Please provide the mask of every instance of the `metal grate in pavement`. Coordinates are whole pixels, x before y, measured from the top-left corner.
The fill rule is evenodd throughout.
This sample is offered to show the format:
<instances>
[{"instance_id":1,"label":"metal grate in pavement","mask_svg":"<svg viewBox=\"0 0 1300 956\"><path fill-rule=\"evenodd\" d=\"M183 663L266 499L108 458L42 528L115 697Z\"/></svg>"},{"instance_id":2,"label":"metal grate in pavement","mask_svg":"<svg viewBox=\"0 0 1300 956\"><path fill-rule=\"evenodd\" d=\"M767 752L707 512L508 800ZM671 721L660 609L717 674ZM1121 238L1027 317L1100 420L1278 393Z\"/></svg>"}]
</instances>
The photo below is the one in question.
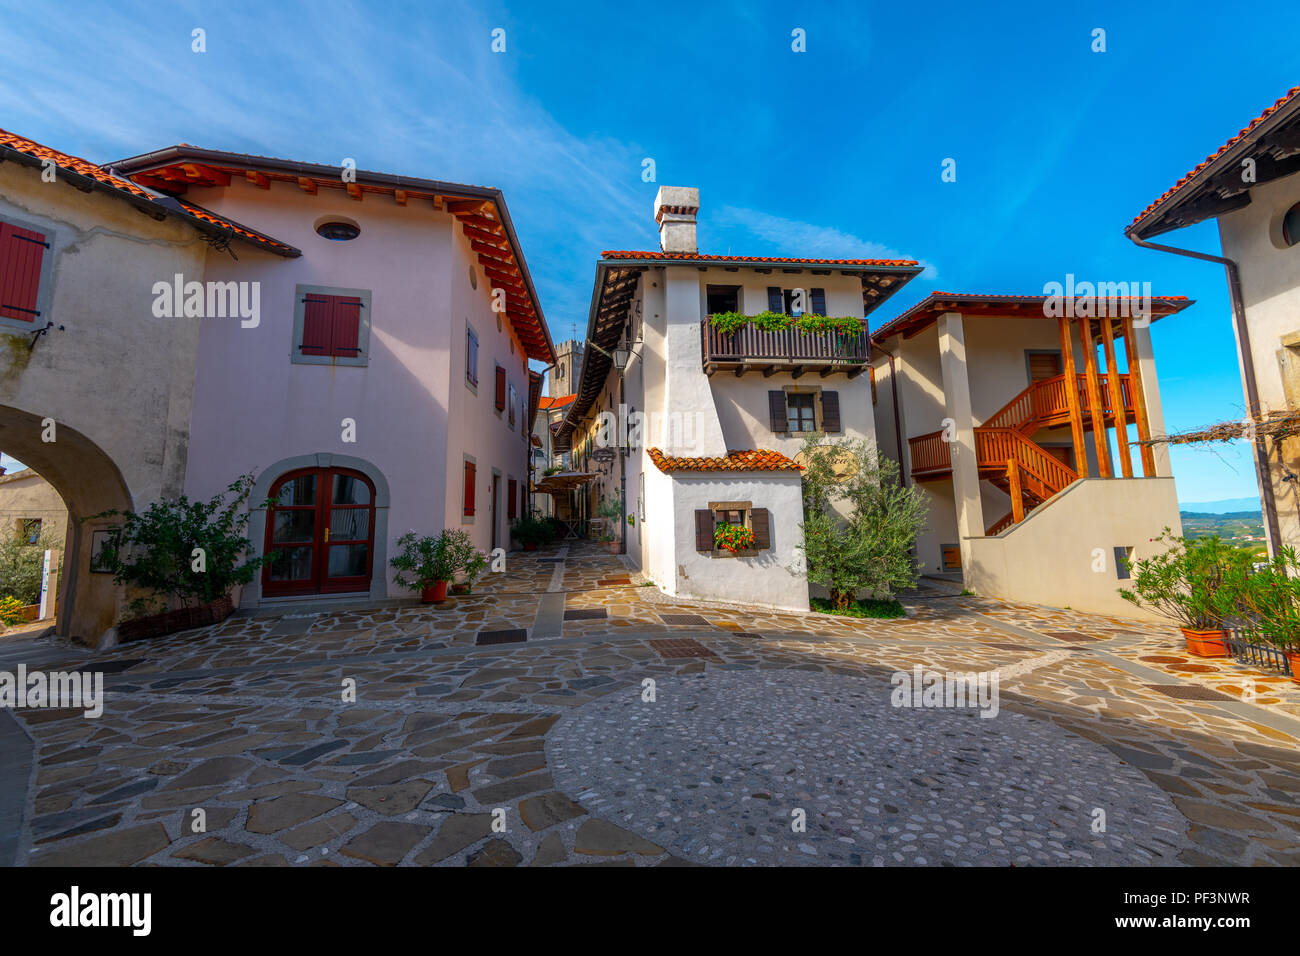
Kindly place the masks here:
<instances>
[{"instance_id":1,"label":"metal grate in pavement","mask_svg":"<svg viewBox=\"0 0 1300 956\"><path fill-rule=\"evenodd\" d=\"M608 615L607 610L603 608L597 609L571 609L564 612L564 621L579 620L594 620L607 619Z\"/></svg>"},{"instance_id":2,"label":"metal grate in pavement","mask_svg":"<svg viewBox=\"0 0 1300 956\"><path fill-rule=\"evenodd\" d=\"M708 626L708 621L700 615L690 614L681 614L661 613L659 616L663 623L670 625L685 626Z\"/></svg>"},{"instance_id":3,"label":"metal grate in pavement","mask_svg":"<svg viewBox=\"0 0 1300 956\"><path fill-rule=\"evenodd\" d=\"M524 629L505 629L490 631L480 631L477 636L475 644L479 646L526 642L528 632Z\"/></svg>"},{"instance_id":4,"label":"metal grate in pavement","mask_svg":"<svg viewBox=\"0 0 1300 956\"><path fill-rule=\"evenodd\" d=\"M1167 684L1147 684L1146 687L1151 690L1162 693L1172 698L1180 700L1216 701L1234 701L1235 698L1217 691L1199 685Z\"/></svg>"}]
</instances>

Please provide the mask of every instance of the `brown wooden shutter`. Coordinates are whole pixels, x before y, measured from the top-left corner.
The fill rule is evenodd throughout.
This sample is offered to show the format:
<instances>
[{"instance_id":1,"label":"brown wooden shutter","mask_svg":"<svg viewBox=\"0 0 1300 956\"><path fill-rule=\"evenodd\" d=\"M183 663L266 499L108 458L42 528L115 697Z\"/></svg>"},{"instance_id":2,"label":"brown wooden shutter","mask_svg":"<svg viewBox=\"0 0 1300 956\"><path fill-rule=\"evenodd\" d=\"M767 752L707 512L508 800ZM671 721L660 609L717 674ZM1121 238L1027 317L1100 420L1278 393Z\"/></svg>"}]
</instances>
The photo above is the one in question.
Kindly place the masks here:
<instances>
[{"instance_id":1,"label":"brown wooden shutter","mask_svg":"<svg viewBox=\"0 0 1300 956\"><path fill-rule=\"evenodd\" d=\"M517 482L513 479L509 479L507 483L507 516L509 520L515 519L517 511L516 508L516 492Z\"/></svg>"},{"instance_id":2,"label":"brown wooden shutter","mask_svg":"<svg viewBox=\"0 0 1300 956\"><path fill-rule=\"evenodd\" d=\"M1030 379L1031 383L1053 378L1062 374L1062 358L1060 352L1031 352L1028 356Z\"/></svg>"},{"instance_id":3,"label":"brown wooden shutter","mask_svg":"<svg viewBox=\"0 0 1300 956\"><path fill-rule=\"evenodd\" d=\"M464 467L464 516L471 516L475 515L475 500L476 466L474 462L466 461Z\"/></svg>"},{"instance_id":4,"label":"brown wooden shutter","mask_svg":"<svg viewBox=\"0 0 1300 956\"><path fill-rule=\"evenodd\" d=\"M477 385L478 380L477 373L478 347L478 340L476 335L472 330L467 328L467 359L466 372L467 380L472 384Z\"/></svg>"},{"instance_id":5,"label":"brown wooden shutter","mask_svg":"<svg viewBox=\"0 0 1300 956\"><path fill-rule=\"evenodd\" d=\"M506 370L502 367L498 365L495 370L496 377L495 384L495 406L498 411L504 410L506 402Z\"/></svg>"},{"instance_id":6,"label":"brown wooden shutter","mask_svg":"<svg viewBox=\"0 0 1300 956\"><path fill-rule=\"evenodd\" d=\"M329 297L332 301L332 338L330 354L339 357L355 357L360 355L359 342L359 331L363 306L360 297L333 296Z\"/></svg>"},{"instance_id":7,"label":"brown wooden shutter","mask_svg":"<svg viewBox=\"0 0 1300 956\"><path fill-rule=\"evenodd\" d=\"M821 288L813 288L811 291L811 310L813 314L821 316L827 316L827 311L825 290Z\"/></svg>"},{"instance_id":8,"label":"brown wooden shutter","mask_svg":"<svg viewBox=\"0 0 1300 956\"><path fill-rule=\"evenodd\" d=\"M770 427L773 432L787 432L789 428L787 413L785 393L783 390L769 390L768 395L769 399Z\"/></svg>"},{"instance_id":9,"label":"brown wooden shutter","mask_svg":"<svg viewBox=\"0 0 1300 956\"><path fill-rule=\"evenodd\" d=\"M821 394L822 412L822 430L827 433L838 433L842 431L841 422L839 397L836 391L823 390Z\"/></svg>"},{"instance_id":10,"label":"brown wooden shutter","mask_svg":"<svg viewBox=\"0 0 1300 956\"><path fill-rule=\"evenodd\" d=\"M700 552L712 552L714 548L714 518L712 510L695 510L696 542L696 549Z\"/></svg>"},{"instance_id":11,"label":"brown wooden shutter","mask_svg":"<svg viewBox=\"0 0 1300 956\"><path fill-rule=\"evenodd\" d=\"M324 295L308 294L304 296L303 337L299 347L303 355L331 355L333 331L332 298Z\"/></svg>"},{"instance_id":12,"label":"brown wooden shutter","mask_svg":"<svg viewBox=\"0 0 1300 956\"><path fill-rule=\"evenodd\" d=\"M768 287L767 289L769 310L776 313L782 313L784 310L784 301L781 287Z\"/></svg>"},{"instance_id":13,"label":"brown wooden shutter","mask_svg":"<svg viewBox=\"0 0 1300 956\"><path fill-rule=\"evenodd\" d=\"M0 223L0 316L34 323L40 314L36 307L39 293L40 276L44 253L49 246L43 234L5 223Z\"/></svg>"},{"instance_id":14,"label":"brown wooden shutter","mask_svg":"<svg viewBox=\"0 0 1300 956\"><path fill-rule=\"evenodd\" d=\"M873 405L877 404L877 384L875 367L873 365L869 369L869 376Z\"/></svg>"},{"instance_id":15,"label":"brown wooden shutter","mask_svg":"<svg viewBox=\"0 0 1300 956\"><path fill-rule=\"evenodd\" d=\"M756 509L751 511L751 529L754 534L754 550L767 550L771 548L770 513L767 509Z\"/></svg>"}]
</instances>

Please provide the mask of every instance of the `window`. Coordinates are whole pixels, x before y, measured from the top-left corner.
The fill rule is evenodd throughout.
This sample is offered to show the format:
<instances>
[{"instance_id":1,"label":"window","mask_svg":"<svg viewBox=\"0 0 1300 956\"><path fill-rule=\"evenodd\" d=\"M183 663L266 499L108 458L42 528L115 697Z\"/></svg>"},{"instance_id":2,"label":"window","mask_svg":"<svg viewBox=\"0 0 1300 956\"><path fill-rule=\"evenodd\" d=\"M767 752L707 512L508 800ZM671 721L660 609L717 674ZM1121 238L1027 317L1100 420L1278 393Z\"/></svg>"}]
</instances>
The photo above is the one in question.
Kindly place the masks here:
<instances>
[{"instance_id":1,"label":"window","mask_svg":"<svg viewBox=\"0 0 1300 956\"><path fill-rule=\"evenodd\" d=\"M697 551L719 557L742 556L752 556L758 552L771 548L770 513L767 509L753 508L750 501L734 501L730 502L710 502L708 509L695 510L697 545ZM714 529L725 524L736 525L751 529L754 535L754 546L749 550L734 553L715 547Z\"/></svg>"},{"instance_id":2,"label":"window","mask_svg":"<svg viewBox=\"0 0 1300 956\"><path fill-rule=\"evenodd\" d=\"M815 408L814 395L810 393L786 394L787 432L811 432L816 430Z\"/></svg>"},{"instance_id":3,"label":"window","mask_svg":"<svg viewBox=\"0 0 1300 956\"><path fill-rule=\"evenodd\" d=\"M20 323L34 323L42 314L38 304L44 265L47 265L45 252L49 247L45 234L0 221L0 318L14 320Z\"/></svg>"},{"instance_id":4,"label":"window","mask_svg":"<svg viewBox=\"0 0 1300 956\"><path fill-rule=\"evenodd\" d=\"M464 464L463 514L466 517L473 517L475 513L475 498L476 464L473 460L466 458Z\"/></svg>"},{"instance_id":5,"label":"window","mask_svg":"<svg viewBox=\"0 0 1300 956\"><path fill-rule=\"evenodd\" d=\"M1289 247L1300 243L1300 203L1296 203L1285 214L1282 221L1282 235L1285 245Z\"/></svg>"},{"instance_id":6,"label":"window","mask_svg":"<svg viewBox=\"0 0 1300 956\"><path fill-rule=\"evenodd\" d=\"M768 287L768 307L770 311L793 315L804 313L827 315L825 290L819 287L808 290L784 289L778 287ZM796 302L795 294L798 290L803 292L802 302Z\"/></svg>"},{"instance_id":7,"label":"window","mask_svg":"<svg viewBox=\"0 0 1300 956\"><path fill-rule=\"evenodd\" d=\"M504 411L506 403L506 369L498 365L495 368L495 407L498 413Z\"/></svg>"},{"instance_id":8,"label":"window","mask_svg":"<svg viewBox=\"0 0 1300 956\"><path fill-rule=\"evenodd\" d=\"M1133 551L1133 547L1129 546L1115 546L1113 549L1115 560L1117 579L1122 580L1128 580L1131 576L1131 571L1130 564L1132 561Z\"/></svg>"},{"instance_id":9,"label":"window","mask_svg":"<svg viewBox=\"0 0 1300 956\"><path fill-rule=\"evenodd\" d=\"M18 534L27 545L34 545L38 543L41 537L42 519L20 519L18 523Z\"/></svg>"},{"instance_id":10,"label":"window","mask_svg":"<svg viewBox=\"0 0 1300 956\"><path fill-rule=\"evenodd\" d=\"M370 294L368 290L346 289L299 285L295 291L295 313L292 361L301 364L313 364L363 366L368 364L367 348L370 325Z\"/></svg>"},{"instance_id":11,"label":"window","mask_svg":"<svg viewBox=\"0 0 1300 956\"><path fill-rule=\"evenodd\" d=\"M329 221L320 224L316 229L317 234L326 239L337 241L347 241L357 238L359 234L359 226L353 223L342 221Z\"/></svg>"},{"instance_id":12,"label":"window","mask_svg":"<svg viewBox=\"0 0 1300 956\"><path fill-rule=\"evenodd\" d=\"M478 365L478 338L473 328L467 325L466 330L467 334L466 343L466 381L471 386L476 387L478 383L477 369Z\"/></svg>"},{"instance_id":13,"label":"window","mask_svg":"<svg viewBox=\"0 0 1300 956\"><path fill-rule=\"evenodd\" d=\"M508 420L509 426L513 429L516 422L517 393L513 384L509 384L508 389L508 401L509 405Z\"/></svg>"},{"instance_id":14,"label":"window","mask_svg":"<svg viewBox=\"0 0 1300 956\"><path fill-rule=\"evenodd\" d=\"M706 312L710 315L740 311L740 286L707 285L706 290Z\"/></svg>"}]
</instances>

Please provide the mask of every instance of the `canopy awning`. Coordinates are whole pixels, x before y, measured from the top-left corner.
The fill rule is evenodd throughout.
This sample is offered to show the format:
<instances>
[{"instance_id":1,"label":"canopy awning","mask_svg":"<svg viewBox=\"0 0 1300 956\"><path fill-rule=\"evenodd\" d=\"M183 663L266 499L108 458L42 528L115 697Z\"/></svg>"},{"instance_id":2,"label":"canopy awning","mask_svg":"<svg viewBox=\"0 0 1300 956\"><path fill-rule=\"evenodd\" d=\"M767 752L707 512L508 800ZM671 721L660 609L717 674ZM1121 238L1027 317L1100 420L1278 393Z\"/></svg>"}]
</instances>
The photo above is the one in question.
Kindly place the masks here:
<instances>
[{"instance_id":1,"label":"canopy awning","mask_svg":"<svg viewBox=\"0 0 1300 956\"><path fill-rule=\"evenodd\" d=\"M559 494L566 493L581 485L597 478L597 474L571 471L558 473L546 476L535 482L534 491L547 494Z\"/></svg>"}]
</instances>

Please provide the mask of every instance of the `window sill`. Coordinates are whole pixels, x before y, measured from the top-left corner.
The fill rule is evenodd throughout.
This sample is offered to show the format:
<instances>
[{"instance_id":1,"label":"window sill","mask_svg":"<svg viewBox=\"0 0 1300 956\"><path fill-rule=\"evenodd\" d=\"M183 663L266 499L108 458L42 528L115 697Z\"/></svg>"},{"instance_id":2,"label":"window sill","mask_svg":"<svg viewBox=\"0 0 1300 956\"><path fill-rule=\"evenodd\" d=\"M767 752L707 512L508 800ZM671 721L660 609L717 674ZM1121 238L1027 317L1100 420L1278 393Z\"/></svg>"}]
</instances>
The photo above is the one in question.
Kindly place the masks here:
<instances>
[{"instance_id":1,"label":"window sill","mask_svg":"<svg viewBox=\"0 0 1300 956\"><path fill-rule=\"evenodd\" d=\"M712 558L718 558L725 559L755 557L759 555L761 551L757 549L747 549L735 552L724 549L716 549L711 552L698 552Z\"/></svg>"}]
</instances>

